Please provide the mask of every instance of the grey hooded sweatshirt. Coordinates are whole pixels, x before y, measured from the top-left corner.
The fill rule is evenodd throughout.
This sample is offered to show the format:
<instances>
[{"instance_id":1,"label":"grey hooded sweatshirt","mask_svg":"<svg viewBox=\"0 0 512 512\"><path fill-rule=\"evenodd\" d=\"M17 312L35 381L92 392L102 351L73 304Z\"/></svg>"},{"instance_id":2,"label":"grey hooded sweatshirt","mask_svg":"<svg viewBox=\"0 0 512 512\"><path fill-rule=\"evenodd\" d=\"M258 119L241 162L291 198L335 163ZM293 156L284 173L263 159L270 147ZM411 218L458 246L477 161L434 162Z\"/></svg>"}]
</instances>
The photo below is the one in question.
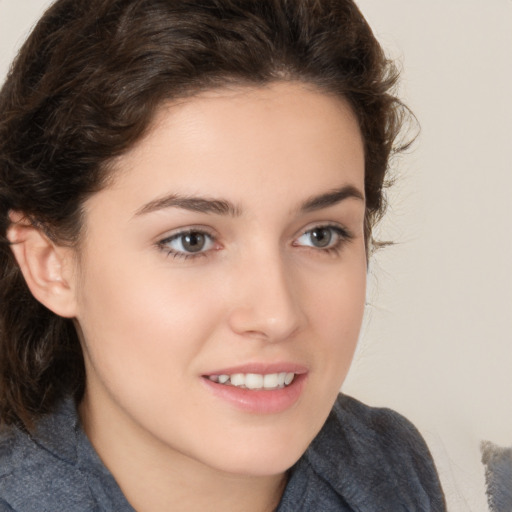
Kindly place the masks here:
<instances>
[{"instance_id":1,"label":"grey hooded sweatshirt","mask_svg":"<svg viewBox=\"0 0 512 512\"><path fill-rule=\"evenodd\" d=\"M276 512L445 512L445 502L434 464L426 444L412 424L392 410L369 407L345 395L339 395L331 413L322 429L303 456L291 469L288 483ZM12 429L0 435L0 512L134 512L113 477L102 463L81 427L74 402L70 398L61 404L57 411L41 420L34 436Z\"/></svg>"}]
</instances>

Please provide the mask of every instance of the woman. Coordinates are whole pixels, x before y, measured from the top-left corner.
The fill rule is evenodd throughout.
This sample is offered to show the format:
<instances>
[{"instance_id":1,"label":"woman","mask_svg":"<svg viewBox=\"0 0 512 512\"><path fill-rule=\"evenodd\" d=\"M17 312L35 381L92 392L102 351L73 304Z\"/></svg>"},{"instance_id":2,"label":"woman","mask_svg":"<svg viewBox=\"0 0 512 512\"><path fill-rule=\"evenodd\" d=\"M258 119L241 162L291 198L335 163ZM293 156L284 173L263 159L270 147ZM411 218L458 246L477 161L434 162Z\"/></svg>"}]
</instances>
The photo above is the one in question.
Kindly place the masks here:
<instances>
[{"instance_id":1,"label":"woman","mask_svg":"<svg viewBox=\"0 0 512 512\"><path fill-rule=\"evenodd\" d=\"M353 357L364 307L366 264L370 252L372 227L383 212L383 183L404 110L390 91L397 77L356 6L348 0L214 0L201 2L158 0L58 0L42 18L22 49L0 96L0 193L2 238L0 413L4 427L0 471L0 502L6 511L59 510L173 511L218 510L268 511L444 510L444 501L430 453L414 427L393 411L370 408L338 393Z\"/></svg>"}]
</instances>

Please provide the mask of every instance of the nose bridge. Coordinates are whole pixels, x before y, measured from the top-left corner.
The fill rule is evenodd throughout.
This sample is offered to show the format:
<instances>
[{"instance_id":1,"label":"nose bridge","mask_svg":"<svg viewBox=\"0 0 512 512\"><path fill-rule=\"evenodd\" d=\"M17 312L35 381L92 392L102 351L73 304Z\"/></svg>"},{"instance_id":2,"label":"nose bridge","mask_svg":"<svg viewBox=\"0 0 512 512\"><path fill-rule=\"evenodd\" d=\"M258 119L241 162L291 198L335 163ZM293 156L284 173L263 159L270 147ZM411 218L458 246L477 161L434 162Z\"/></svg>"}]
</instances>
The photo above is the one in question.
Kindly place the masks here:
<instances>
[{"instance_id":1,"label":"nose bridge","mask_svg":"<svg viewBox=\"0 0 512 512\"><path fill-rule=\"evenodd\" d=\"M236 292L234 296L234 302L230 317L231 328L238 333L266 339L270 341L278 341L289 337L303 326L306 317L301 307L298 282L294 278L293 266L288 263L278 247L271 249L267 248L258 250L245 257L237 269L236 284Z\"/></svg>"}]
</instances>

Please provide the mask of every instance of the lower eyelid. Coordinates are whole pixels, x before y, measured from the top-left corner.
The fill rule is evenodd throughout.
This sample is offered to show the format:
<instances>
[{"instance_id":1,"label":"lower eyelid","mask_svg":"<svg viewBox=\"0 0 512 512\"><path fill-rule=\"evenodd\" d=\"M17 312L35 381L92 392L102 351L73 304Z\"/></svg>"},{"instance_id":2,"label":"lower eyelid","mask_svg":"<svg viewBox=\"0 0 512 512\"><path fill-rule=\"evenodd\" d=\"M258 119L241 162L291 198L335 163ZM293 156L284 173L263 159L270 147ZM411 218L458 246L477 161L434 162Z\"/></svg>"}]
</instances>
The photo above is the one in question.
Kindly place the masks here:
<instances>
[{"instance_id":1,"label":"lower eyelid","mask_svg":"<svg viewBox=\"0 0 512 512\"><path fill-rule=\"evenodd\" d=\"M208 255L208 253L217 248L218 244L216 236L204 229L199 228L197 229L191 228L177 232L166 237L157 242L158 248L166 252L169 256L189 258ZM295 239L292 245L299 247L311 248L317 251L325 252L334 251L340 249L343 244L350 241L353 237L352 233L345 228L337 225L324 225L320 224L303 231L301 235ZM203 235L207 238L209 247L195 252L189 252L182 250L172 248L169 244L181 237L191 233L195 233ZM336 239L330 245L323 248L307 244L301 244L297 243L298 239L316 229L330 229Z\"/></svg>"},{"instance_id":2,"label":"lower eyelid","mask_svg":"<svg viewBox=\"0 0 512 512\"><path fill-rule=\"evenodd\" d=\"M301 235L295 239L294 245L302 245L300 244L296 244L295 242L303 236L314 231L316 229L329 229L337 239L331 246L324 248L307 245L307 247L312 247L321 250L327 250L334 247L338 244L349 240L353 238L352 234L346 229L339 226L327 225L318 225L303 231Z\"/></svg>"},{"instance_id":3,"label":"lower eyelid","mask_svg":"<svg viewBox=\"0 0 512 512\"><path fill-rule=\"evenodd\" d=\"M204 250L201 250L197 252L191 252L183 251L178 249L174 249L169 245L173 242L188 234L199 234L205 236L208 240L208 245L214 246L216 243L216 238L210 233L202 229L188 229L178 232L164 238L157 242L157 246L161 249L171 254L177 255L196 256L203 255L213 249L213 247L210 247Z\"/></svg>"}]
</instances>

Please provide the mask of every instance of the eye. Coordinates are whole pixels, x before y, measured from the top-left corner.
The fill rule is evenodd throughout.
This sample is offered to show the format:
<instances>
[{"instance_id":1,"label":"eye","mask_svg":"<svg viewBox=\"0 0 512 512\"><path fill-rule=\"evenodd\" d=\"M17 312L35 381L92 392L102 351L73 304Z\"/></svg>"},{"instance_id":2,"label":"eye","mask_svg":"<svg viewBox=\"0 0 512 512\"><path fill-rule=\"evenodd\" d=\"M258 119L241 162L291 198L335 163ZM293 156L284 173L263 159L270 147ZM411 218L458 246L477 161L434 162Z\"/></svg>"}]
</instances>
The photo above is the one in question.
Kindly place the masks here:
<instances>
[{"instance_id":1,"label":"eye","mask_svg":"<svg viewBox=\"0 0 512 512\"><path fill-rule=\"evenodd\" d=\"M295 240L294 245L301 246L311 247L322 250L333 250L338 249L343 241L351 238L348 232L339 226L317 226L304 232L300 237Z\"/></svg>"},{"instance_id":2,"label":"eye","mask_svg":"<svg viewBox=\"0 0 512 512\"><path fill-rule=\"evenodd\" d=\"M197 230L188 230L173 235L159 242L159 246L169 254L175 257L189 257L201 255L214 248L215 245L213 237L209 234L203 231Z\"/></svg>"}]
</instances>

